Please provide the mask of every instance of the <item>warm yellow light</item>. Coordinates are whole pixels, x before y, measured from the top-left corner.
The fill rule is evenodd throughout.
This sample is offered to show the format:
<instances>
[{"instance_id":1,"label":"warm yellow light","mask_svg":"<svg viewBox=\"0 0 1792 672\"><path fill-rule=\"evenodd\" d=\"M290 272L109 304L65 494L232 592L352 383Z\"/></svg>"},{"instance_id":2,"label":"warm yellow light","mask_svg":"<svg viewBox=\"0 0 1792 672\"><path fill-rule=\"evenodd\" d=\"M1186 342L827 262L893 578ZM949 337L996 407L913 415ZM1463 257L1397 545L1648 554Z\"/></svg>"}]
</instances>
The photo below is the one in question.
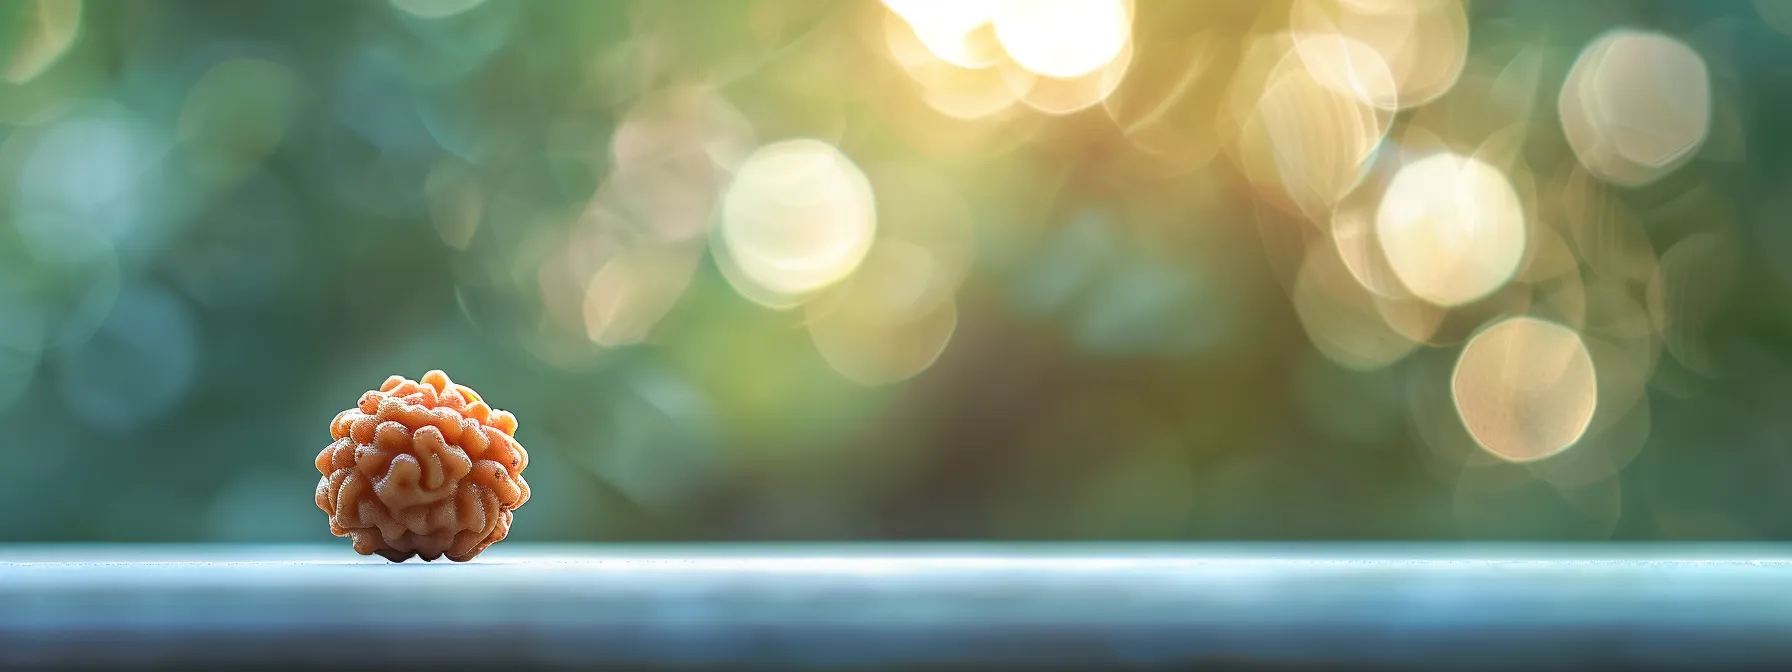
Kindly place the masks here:
<instances>
[{"instance_id":1,"label":"warm yellow light","mask_svg":"<svg viewBox=\"0 0 1792 672\"><path fill-rule=\"evenodd\" d=\"M1367 165L1390 127L1394 113L1371 102L1386 97L1387 83L1375 84L1374 53L1356 49L1341 40L1295 35L1263 39L1257 46L1263 61L1271 64L1260 88L1241 84L1232 91L1232 108L1240 122L1236 151L1244 173L1253 184L1281 191L1295 208L1315 221L1327 216L1338 202L1361 182ZM1341 66L1323 63L1348 53L1362 58L1358 63Z\"/></svg>"},{"instance_id":2,"label":"warm yellow light","mask_svg":"<svg viewBox=\"0 0 1792 672\"><path fill-rule=\"evenodd\" d=\"M921 86L925 102L941 113L966 120L986 117L1005 110L1018 100L1049 114L1066 114L1098 104L1118 87L1131 63L1131 0L985 0L934 2L927 0L885 0L884 35L890 57Z\"/></svg>"},{"instance_id":3,"label":"warm yellow light","mask_svg":"<svg viewBox=\"0 0 1792 672\"><path fill-rule=\"evenodd\" d=\"M930 107L944 115L959 119L978 119L998 114L1013 107L1018 98L1000 68L992 67L968 67L942 57L919 36L914 27L894 12L887 13L883 23L885 42L891 59L919 85L922 99Z\"/></svg>"},{"instance_id":4,"label":"warm yellow light","mask_svg":"<svg viewBox=\"0 0 1792 672\"><path fill-rule=\"evenodd\" d=\"M1573 445L1586 432L1598 402L1595 373L1589 352L1577 333L1561 325L1529 317L1515 317L1500 322L1476 335L1464 348L1453 372L1451 386L1456 408L1467 430L1479 445L1497 457L1521 463L1550 457Z\"/></svg>"},{"instance_id":5,"label":"warm yellow light","mask_svg":"<svg viewBox=\"0 0 1792 672\"><path fill-rule=\"evenodd\" d=\"M943 2L935 0L884 0L885 6L908 25L920 42L942 61L964 68L982 68L992 65L1002 55L988 26L994 17L999 0L958 0Z\"/></svg>"},{"instance_id":6,"label":"warm yellow light","mask_svg":"<svg viewBox=\"0 0 1792 672\"><path fill-rule=\"evenodd\" d=\"M1295 35L1295 53L1314 80L1326 87L1382 110L1394 110L1399 108L1399 93L1397 83L1384 58L1367 44L1346 36L1331 34Z\"/></svg>"},{"instance_id":7,"label":"warm yellow light","mask_svg":"<svg viewBox=\"0 0 1792 672\"><path fill-rule=\"evenodd\" d=\"M722 247L738 273L730 276L742 294L764 304L788 307L787 301L764 299L765 294L794 299L825 288L851 273L862 262L874 239L876 220L874 197L868 179L852 161L829 144L811 138L778 142L759 149L741 165L723 200L721 223L712 237L712 244ZM754 285L743 289L742 281Z\"/></svg>"},{"instance_id":8,"label":"warm yellow light","mask_svg":"<svg viewBox=\"0 0 1792 672\"><path fill-rule=\"evenodd\" d=\"M1130 148L1140 160L1133 162L1132 170L1159 175L1179 175L1212 159L1230 137L1231 124L1219 122L1228 100L1225 93L1239 56L1238 37L1214 27L1180 39L1155 41L1138 45L1133 64L1118 88L1103 100L1104 109L1129 139Z\"/></svg>"},{"instance_id":9,"label":"warm yellow light","mask_svg":"<svg viewBox=\"0 0 1792 672\"><path fill-rule=\"evenodd\" d=\"M1100 103L1116 90L1124 79L1132 63L1134 52L1129 40L1115 57L1095 70L1073 78L1062 78L1041 76L1018 65L1010 63L998 68L1009 87L1026 105L1047 114L1062 115L1082 110Z\"/></svg>"},{"instance_id":10,"label":"warm yellow light","mask_svg":"<svg viewBox=\"0 0 1792 672\"><path fill-rule=\"evenodd\" d=\"M1329 226L1330 240L1351 276L1366 289L1378 296L1397 299L1409 299L1412 295L1401 282L1390 266L1377 234L1375 221L1382 190L1366 184L1347 196L1334 209Z\"/></svg>"},{"instance_id":11,"label":"warm yellow light","mask_svg":"<svg viewBox=\"0 0 1792 672\"><path fill-rule=\"evenodd\" d=\"M1118 56L1131 38L1131 18L1129 8L1123 0L1011 0L996 5L993 20L995 35L1011 59L1028 71L1048 77L1073 78L1093 72Z\"/></svg>"},{"instance_id":12,"label":"warm yellow light","mask_svg":"<svg viewBox=\"0 0 1792 672\"><path fill-rule=\"evenodd\" d=\"M1335 35L1350 39L1376 51L1385 63L1397 88L1400 108L1411 108L1439 98L1458 82L1466 64L1469 35L1466 13L1460 0L1296 0L1291 6L1289 18L1290 28L1297 33L1311 35Z\"/></svg>"},{"instance_id":13,"label":"warm yellow light","mask_svg":"<svg viewBox=\"0 0 1792 672\"><path fill-rule=\"evenodd\" d=\"M1476 159L1440 152L1403 167L1390 184L1376 213L1376 235L1392 270L1412 294L1438 305L1453 306L1469 303L1496 291L1513 276L1526 248L1526 227L1523 209L1510 181L1496 169Z\"/></svg>"}]
</instances>

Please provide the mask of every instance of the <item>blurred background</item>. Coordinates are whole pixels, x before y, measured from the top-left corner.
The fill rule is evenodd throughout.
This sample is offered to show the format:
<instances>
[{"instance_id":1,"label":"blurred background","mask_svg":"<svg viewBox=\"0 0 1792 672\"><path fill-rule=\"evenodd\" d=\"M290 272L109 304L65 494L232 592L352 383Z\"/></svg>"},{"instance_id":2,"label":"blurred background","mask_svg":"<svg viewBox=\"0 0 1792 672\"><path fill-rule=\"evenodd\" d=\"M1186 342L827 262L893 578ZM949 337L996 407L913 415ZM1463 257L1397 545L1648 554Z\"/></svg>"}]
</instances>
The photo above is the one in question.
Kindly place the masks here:
<instances>
[{"instance_id":1,"label":"blurred background","mask_svg":"<svg viewBox=\"0 0 1792 672\"><path fill-rule=\"evenodd\" d=\"M518 417L535 497L517 515L513 540L1147 539L1777 539L1792 534L1792 139L1772 125L1792 103L1792 2L1353 0L641 0L308 0L303 2L6 0L0 7L0 530L0 541L330 540L312 496L331 418L388 377L440 368Z\"/></svg>"}]
</instances>

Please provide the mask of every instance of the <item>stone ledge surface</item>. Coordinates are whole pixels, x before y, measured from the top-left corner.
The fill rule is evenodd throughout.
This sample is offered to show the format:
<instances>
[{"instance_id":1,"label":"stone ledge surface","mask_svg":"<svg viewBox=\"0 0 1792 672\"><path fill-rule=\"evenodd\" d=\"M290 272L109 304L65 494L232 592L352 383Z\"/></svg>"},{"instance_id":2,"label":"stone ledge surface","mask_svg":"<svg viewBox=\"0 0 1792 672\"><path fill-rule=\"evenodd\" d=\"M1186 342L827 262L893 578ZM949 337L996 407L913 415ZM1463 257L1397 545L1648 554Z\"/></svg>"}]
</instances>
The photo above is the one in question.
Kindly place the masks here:
<instances>
[{"instance_id":1,"label":"stone ledge surface","mask_svg":"<svg viewBox=\"0 0 1792 672\"><path fill-rule=\"evenodd\" d=\"M170 667L261 664L439 667L642 665L765 667L1009 666L1020 667L1210 663L1406 666L1792 665L1792 548L1773 545L916 544L532 545L510 542L466 564L389 563L336 546L172 546L0 545L0 665L140 665Z\"/></svg>"}]
</instances>

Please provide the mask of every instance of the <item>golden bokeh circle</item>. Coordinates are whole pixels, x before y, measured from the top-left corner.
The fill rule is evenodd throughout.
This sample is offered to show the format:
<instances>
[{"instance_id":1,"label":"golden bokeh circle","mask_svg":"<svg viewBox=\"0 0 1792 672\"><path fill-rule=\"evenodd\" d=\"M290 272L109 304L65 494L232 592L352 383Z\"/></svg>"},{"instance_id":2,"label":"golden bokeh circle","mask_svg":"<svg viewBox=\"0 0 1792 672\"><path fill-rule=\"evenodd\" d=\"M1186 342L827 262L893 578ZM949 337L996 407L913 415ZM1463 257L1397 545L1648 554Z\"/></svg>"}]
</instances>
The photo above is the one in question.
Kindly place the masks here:
<instances>
[{"instance_id":1,"label":"golden bokeh circle","mask_svg":"<svg viewBox=\"0 0 1792 672\"><path fill-rule=\"evenodd\" d=\"M1526 462L1548 458L1574 445L1587 430L1598 402L1597 383L1592 359L1578 334L1565 326L1531 317L1510 317L1478 333L1463 349L1451 377L1451 391L1458 414L1476 443L1497 457L1514 462Z\"/></svg>"}]
</instances>

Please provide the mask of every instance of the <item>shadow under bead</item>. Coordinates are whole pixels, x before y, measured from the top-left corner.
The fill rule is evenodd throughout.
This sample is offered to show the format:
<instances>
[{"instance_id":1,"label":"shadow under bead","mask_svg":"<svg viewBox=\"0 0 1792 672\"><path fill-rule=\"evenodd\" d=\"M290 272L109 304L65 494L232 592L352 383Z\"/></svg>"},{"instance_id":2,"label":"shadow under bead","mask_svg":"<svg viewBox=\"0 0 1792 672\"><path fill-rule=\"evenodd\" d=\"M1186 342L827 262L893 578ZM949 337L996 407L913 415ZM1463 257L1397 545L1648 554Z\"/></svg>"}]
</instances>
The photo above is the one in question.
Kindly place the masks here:
<instances>
[{"instance_id":1,"label":"shadow under bead","mask_svg":"<svg viewBox=\"0 0 1792 672\"><path fill-rule=\"evenodd\" d=\"M430 561L443 556L458 562L468 561L507 535L516 508L527 502L531 491L522 476L529 455L514 438L517 422L511 413L490 408L471 388L453 383L443 371L431 370L419 382L393 375L377 390L364 393L355 407L338 414L330 426L334 442L318 454L315 465L322 476L316 489L315 504L328 514L332 534L350 537L357 552L401 562L415 556Z\"/></svg>"}]
</instances>

